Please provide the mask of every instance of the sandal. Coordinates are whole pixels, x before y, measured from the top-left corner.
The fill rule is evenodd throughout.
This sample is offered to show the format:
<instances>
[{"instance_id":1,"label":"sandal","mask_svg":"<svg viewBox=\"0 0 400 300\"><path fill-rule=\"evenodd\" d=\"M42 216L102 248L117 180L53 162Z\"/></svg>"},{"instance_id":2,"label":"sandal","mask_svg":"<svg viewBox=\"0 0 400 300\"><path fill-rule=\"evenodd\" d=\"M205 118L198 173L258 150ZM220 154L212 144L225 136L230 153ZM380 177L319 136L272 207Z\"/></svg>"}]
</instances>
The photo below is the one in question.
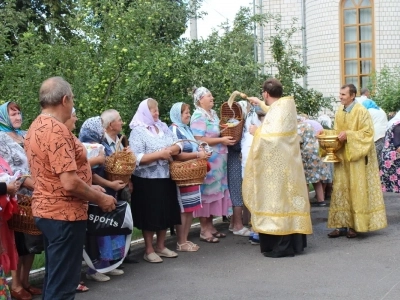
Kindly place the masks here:
<instances>
[{"instance_id":1,"label":"sandal","mask_svg":"<svg viewBox=\"0 0 400 300\"><path fill-rule=\"evenodd\" d=\"M346 237L349 238L353 238L357 237L357 233L354 229L350 228L347 233Z\"/></svg>"},{"instance_id":2,"label":"sandal","mask_svg":"<svg viewBox=\"0 0 400 300\"><path fill-rule=\"evenodd\" d=\"M76 292L79 293L81 293L89 291L89 288L88 287L84 285L84 282L80 282L78 285L77 289L76 287Z\"/></svg>"},{"instance_id":3,"label":"sandal","mask_svg":"<svg viewBox=\"0 0 400 300\"><path fill-rule=\"evenodd\" d=\"M192 244L191 245L196 247L199 248L201 247L196 244L190 241L186 241L186 243Z\"/></svg>"},{"instance_id":4,"label":"sandal","mask_svg":"<svg viewBox=\"0 0 400 300\"><path fill-rule=\"evenodd\" d=\"M209 243L218 243L219 241L219 239L213 236L209 237L206 237L201 234L200 235L200 241L203 241Z\"/></svg>"},{"instance_id":5,"label":"sandal","mask_svg":"<svg viewBox=\"0 0 400 300\"><path fill-rule=\"evenodd\" d=\"M225 234L217 231L211 234L216 238L225 238L226 236L226 234Z\"/></svg>"},{"instance_id":6,"label":"sandal","mask_svg":"<svg viewBox=\"0 0 400 300\"><path fill-rule=\"evenodd\" d=\"M198 251L199 247L192 243L186 242L182 244L177 243L177 247L176 250L182 252L194 252Z\"/></svg>"}]
</instances>

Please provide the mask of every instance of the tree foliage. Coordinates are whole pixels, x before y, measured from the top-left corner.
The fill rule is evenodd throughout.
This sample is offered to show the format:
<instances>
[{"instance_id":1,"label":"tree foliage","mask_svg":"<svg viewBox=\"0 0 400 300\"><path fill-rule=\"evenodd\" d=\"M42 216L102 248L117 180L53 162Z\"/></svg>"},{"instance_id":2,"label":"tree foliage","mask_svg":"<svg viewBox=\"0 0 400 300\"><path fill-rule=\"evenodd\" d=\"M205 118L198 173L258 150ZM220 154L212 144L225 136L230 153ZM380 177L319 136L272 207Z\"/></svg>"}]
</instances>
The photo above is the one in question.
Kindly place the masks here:
<instances>
[{"instance_id":1,"label":"tree foliage","mask_svg":"<svg viewBox=\"0 0 400 300\"><path fill-rule=\"evenodd\" d=\"M212 33L208 38L191 41L180 38L192 13L186 1L162 0L76 0L61 1L47 0L35 1L11 0L0 2L0 19L4 26L0 27L0 102L12 100L22 105L24 116L24 124L26 128L39 112L38 91L42 81L51 76L61 76L71 83L75 94L77 113L81 123L87 118L99 114L106 109L117 108L126 124L131 119L140 101L149 97L159 101L161 119L168 121L169 110L173 103L180 101L193 103L189 91L193 86L205 86L212 91L216 102L216 110L235 89L251 95L259 95L261 86L266 77L260 74L261 65L254 61L253 47L254 43L253 25L263 19L259 16L253 16L248 8L239 10L232 29L225 24L220 25L225 29L225 34ZM289 90L286 78L297 78L297 73L289 72L293 65L285 66L285 60L294 56L284 48L282 54L284 60L279 60L278 65L284 67L279 78L285 83L285 93L294 93L310 100L307 113L319 110L321 103L312 91L299 89L294 83ZM45 10L39 14L42 19L38 18L39 9ZM284 34L278 30L276 36ZM35 8L36 3L43 4ZM25 6L18 6L22 1Z\"/></svg>"}]
</instances>

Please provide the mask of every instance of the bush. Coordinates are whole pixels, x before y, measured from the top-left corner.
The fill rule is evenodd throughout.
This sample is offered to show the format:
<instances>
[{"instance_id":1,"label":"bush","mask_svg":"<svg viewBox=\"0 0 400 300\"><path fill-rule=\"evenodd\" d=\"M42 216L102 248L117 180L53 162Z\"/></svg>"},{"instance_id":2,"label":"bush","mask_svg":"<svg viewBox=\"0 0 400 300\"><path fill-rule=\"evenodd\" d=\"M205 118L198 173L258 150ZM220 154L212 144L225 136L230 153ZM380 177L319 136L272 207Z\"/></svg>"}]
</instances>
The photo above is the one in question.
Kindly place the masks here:
<instances>
[{"instance_id":1,"label":"bush","mask_svg":"<svg viewBox=\"0 0 400 300\"><path fill-rule=\"evenodd\" d=\"M371 96L374 100L381 108L387 112L396 112L400 110L400 67L396 66L396 67L391 68L386 65L380 71L373 73L370 83L369 88L371 92Z\"/></svg>"}]
</instances>

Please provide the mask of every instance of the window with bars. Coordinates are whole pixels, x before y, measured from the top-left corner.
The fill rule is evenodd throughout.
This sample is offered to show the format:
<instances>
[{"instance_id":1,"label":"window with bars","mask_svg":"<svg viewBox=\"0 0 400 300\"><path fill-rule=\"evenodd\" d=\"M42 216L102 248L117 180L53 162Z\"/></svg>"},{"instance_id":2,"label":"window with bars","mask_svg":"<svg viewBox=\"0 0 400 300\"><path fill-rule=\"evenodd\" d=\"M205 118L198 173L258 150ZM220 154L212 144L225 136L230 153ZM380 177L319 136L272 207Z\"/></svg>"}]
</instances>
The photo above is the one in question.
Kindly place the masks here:
<instances>
[{"instance_id":1,"label":"window with bars","mask_svg":"<svg viewBox=\"0 0 400 300\"><path fill-rule=\"evenodd\" d=\"M374 34L373 13L373 0L343 0L341 4L341 13L342 47L341 51L342 55L342 81L344 84L353 83L357 88L359 92L361 88L368 86L370 76L374 68L374 42L373 38Z\"/></svg>"}]
</instances>

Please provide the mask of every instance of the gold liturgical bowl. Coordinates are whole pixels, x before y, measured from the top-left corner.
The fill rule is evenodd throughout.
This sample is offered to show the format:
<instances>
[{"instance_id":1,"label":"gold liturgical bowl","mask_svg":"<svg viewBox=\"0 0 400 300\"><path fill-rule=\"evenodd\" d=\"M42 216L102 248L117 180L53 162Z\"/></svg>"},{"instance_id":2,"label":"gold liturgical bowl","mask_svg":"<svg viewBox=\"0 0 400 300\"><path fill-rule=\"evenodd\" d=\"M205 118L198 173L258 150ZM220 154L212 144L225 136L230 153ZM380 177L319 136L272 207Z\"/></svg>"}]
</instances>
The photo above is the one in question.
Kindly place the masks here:
<instances>
[{"instance_id":1,"label":"gold liturgical bowl","mask_svg":"<svg viewBox=\"0 0 400 300\"><path fill-rule=\"evenodd\" d=\"M334 130L324 130L322 134L318 135L317 137L319 141L319 145L322 149L326 151L326 155L323 159L324 162L340 162L341 160L336 156L335 152L337 152L343 145L343 144L338 138L338 133Z\"/></svg>"}]
</instances>

